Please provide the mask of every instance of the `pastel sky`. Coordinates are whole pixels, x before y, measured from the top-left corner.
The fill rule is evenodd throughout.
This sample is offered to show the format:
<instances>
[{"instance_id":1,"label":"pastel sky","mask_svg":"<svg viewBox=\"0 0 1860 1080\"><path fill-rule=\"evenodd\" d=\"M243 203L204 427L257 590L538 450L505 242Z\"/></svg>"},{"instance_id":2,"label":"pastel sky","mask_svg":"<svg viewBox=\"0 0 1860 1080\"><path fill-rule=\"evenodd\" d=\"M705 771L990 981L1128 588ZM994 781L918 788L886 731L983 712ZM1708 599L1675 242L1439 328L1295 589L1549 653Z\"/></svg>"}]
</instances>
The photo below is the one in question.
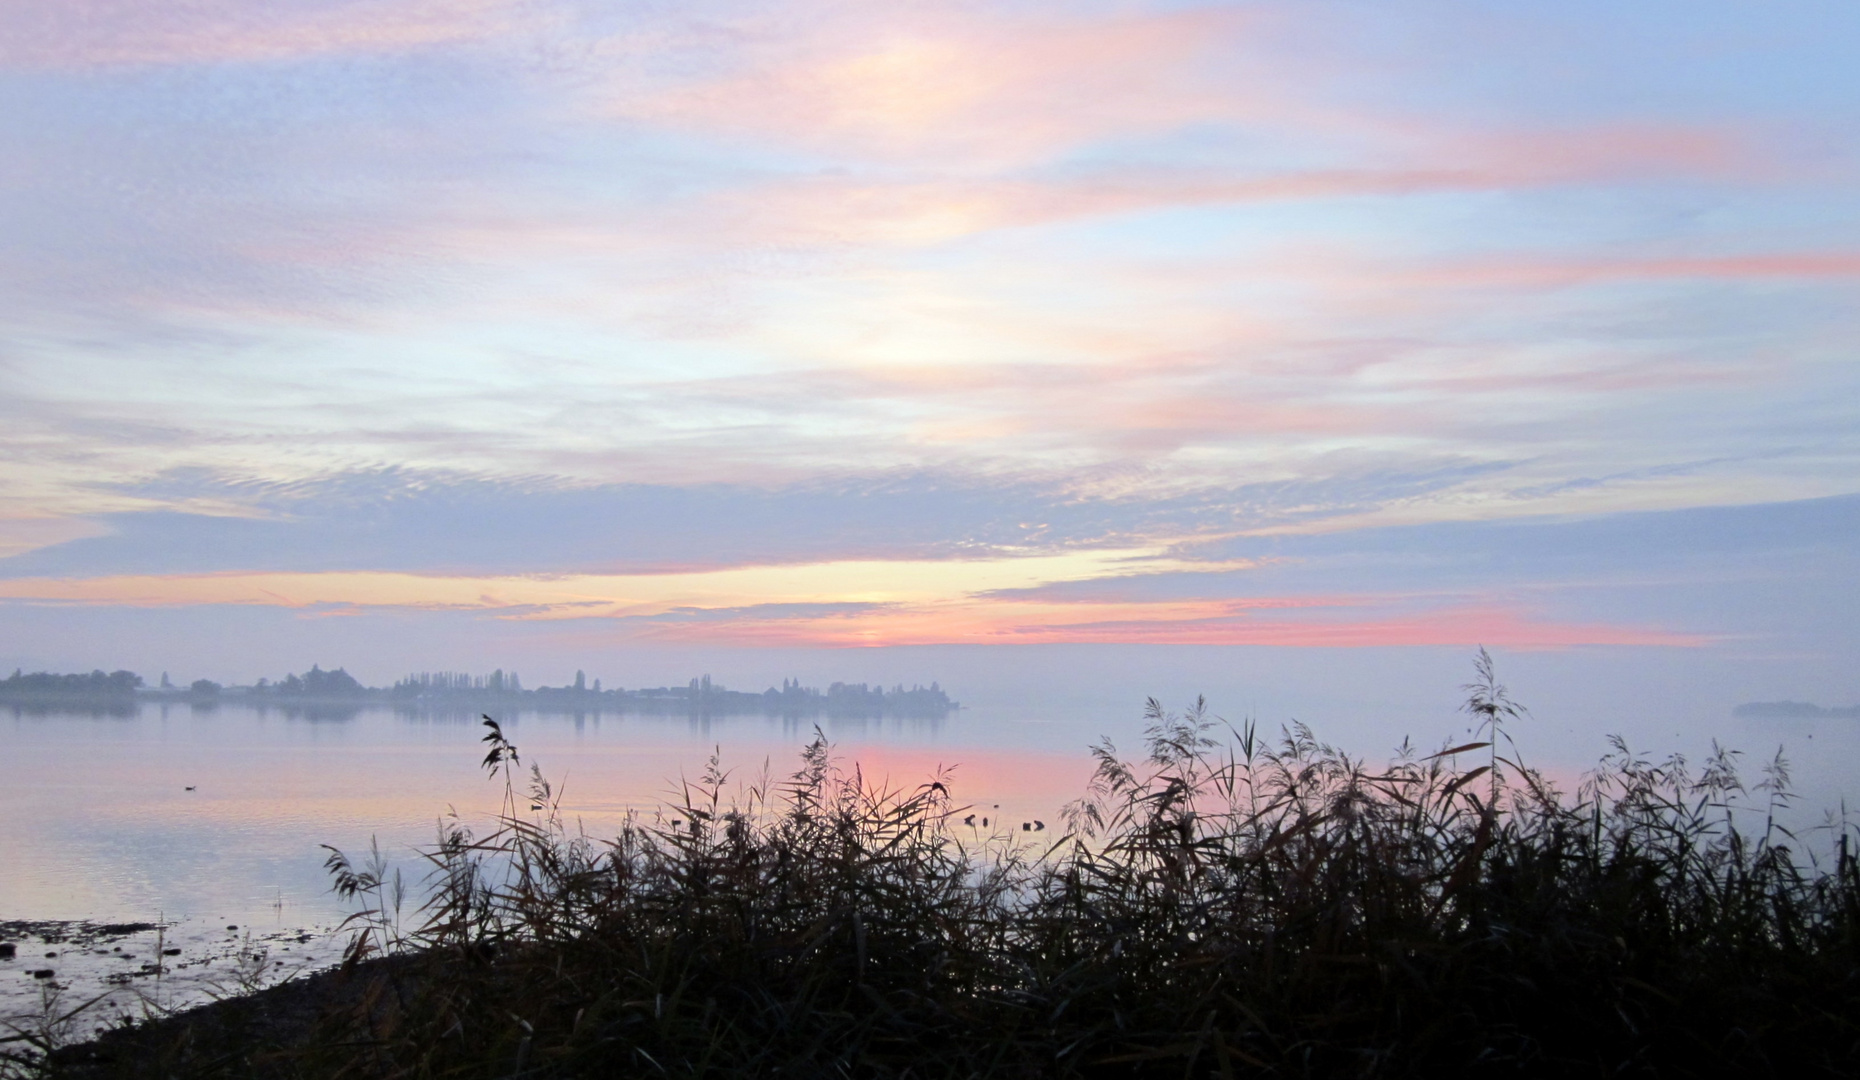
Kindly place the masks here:
<instances>
[{"instance_id":1,"label":"pastel sky","mask_svg":"<svg viewBox=\"0 0 1860 1080\"><path fill-rule=\"evenodd\" d=\"M30 667L149 665L243 680L322 660L384 680L411 666L490 666L517 651L1065 645L1637 649L1776 662L1827 694L1852 693L1860 591L1860 8L1848 3L837 3L826 0L612 4L564 0L0 0L0 660ZM313 621L323 655L295 652Z\"/></svg>"}]
</instances>

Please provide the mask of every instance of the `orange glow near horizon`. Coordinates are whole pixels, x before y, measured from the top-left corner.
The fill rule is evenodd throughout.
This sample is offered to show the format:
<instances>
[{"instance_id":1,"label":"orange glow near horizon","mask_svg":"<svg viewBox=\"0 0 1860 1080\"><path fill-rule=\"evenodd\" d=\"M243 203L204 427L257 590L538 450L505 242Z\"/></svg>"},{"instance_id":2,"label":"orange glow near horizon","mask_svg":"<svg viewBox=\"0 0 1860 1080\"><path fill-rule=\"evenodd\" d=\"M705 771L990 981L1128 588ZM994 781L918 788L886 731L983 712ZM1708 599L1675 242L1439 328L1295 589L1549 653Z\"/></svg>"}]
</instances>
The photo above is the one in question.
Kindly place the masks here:
<instances>
[{"instance_id":1,"label":"orange glow near horizon","mask_svg":"<svg viewBox=\"0 0 1860 1080\"><path fill-rule=\"evenodd\" d=\"M1271 602L1221 601L1064 605L1037 605L982 602L929 609L862 611L818 618L758 619L739 615L726 622L659 625L642 635L655 639L717 644L832 648L951 644L1088 644L1247 645L1343 648L1483 644L1523 649L1553 649L1586 645L1697 647L1711 643L1711 637L1652 628L1540 620L1516 611L1487 607L1450 607L1370 618L1255 618L1254 612L1392 605L1367 597L1348 600L1337 598L1277 598Z\"/></svg>"},{"instance_id":2,"label":"orange glow near horizon","mask_svg":"<svg viewBox=\"0 0 1860 1080\"><path fill-rule=\"evenodd\" d=\"M1343 594L1236 597L1149 598L1134 594L1131 570L1183 572L1248 569L1252 563L1197 564L1128 550L966 561L843 562L658 574L467 578L388 573L284 573L124 576L84 579L34 579L0 582L0 598L43 603L169 607L231 604L296 608L313 618L384 609L465 611L511 621L607 621L617 637L634 640L756 646L848 648L942 644L1144 643L1342 647L1486 644L1528 648L1610 645L1693 647L1710 643L1711 637L1659 628L1543 619L1509 604L1460 596ZM1075 596L1045 596L1040 586L1079 585L1087 591Z\"/></svg>"}]
</instances>

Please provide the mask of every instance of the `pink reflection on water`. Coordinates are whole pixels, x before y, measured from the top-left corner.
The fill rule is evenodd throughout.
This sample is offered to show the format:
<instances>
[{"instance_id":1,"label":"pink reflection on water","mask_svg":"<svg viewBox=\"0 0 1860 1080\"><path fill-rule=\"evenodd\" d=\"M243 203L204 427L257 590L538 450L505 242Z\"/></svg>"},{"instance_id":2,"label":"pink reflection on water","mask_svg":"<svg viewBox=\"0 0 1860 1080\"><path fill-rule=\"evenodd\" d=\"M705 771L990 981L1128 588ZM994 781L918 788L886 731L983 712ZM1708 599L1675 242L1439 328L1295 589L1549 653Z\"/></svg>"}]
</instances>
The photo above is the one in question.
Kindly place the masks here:
<instances>
[{"instance_id":1,"label":"pink reflection on water","mask_svg":"<svg viewBox=\"0 0 1860 1080\"><path fill-rule=\"evenodd\" d=\"M376 841L416 886L421 872L414 848L433 842L443 818L486 832L503 806L504 784L479 769L481 728L472 720L410 719L380 710L322 723L230 708L203 714L148 708L129 718L15 717L8 733L11 753L0 803L13 825L0 838L0 917L155 921L195 917L278 929L332 923L346 912L328 892L324 843L360 854ZM598 839L615 834L629 812L647 816L676 802L681 782L696 782L713 752L729 774L724 799L765 772L778 783L793 773L814 727L756 717L706 723L612 716L508 718L507 729L524 757L515 781L519 812L528 813L529 767L538 766L558 794L566 825ZM999 739L979 720L960 730L886 722L825 724L841 769L859 768L868 781L909 789L931 781L946 767L954 800L993 822L1057 822L1059 807L1080 794L1090 768L1082 737L1056 728L1053 748L987 745Z\"/></svg>"}]
</instances>

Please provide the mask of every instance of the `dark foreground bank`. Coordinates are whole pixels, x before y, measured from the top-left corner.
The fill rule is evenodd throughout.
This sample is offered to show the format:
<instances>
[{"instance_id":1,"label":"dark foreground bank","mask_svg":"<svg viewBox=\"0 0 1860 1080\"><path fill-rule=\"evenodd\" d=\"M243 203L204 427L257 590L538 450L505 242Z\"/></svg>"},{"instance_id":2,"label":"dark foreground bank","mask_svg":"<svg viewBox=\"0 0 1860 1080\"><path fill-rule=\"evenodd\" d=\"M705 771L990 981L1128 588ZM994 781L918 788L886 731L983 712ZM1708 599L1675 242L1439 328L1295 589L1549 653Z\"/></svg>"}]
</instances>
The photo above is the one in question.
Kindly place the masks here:
<instances>
[{"instance_id":1,"label":"dark foreground bank","mask_svg":"<svg viewBox=\"0 0 1860 1080\"><path fill-rule=\"evenodd\" d=\"M718 775L688 791L682 805L602 843L566 833L538 773L527 796L513 784L502 828L486 838L455 830L429 854L434 875L421 927L401 937L386 917L365 917L351 969L62 1052L48 1066L58 1076L464 1077L733 1076L1011 1077L1246 1076L1850 1076L1860 1072L1860 877L1848 826L1794 838L1767 817L1789 797L1780 762L1746 785L1727 754L1701 764L1648 761L1620 747L1574 792L1560 793L1508 751L1509 704L1484 668L1469 704L1485 735L1477 742L1370 768L1294 730L1275 746L1202 717L1154 714L1145 761L1131 763L1100 746L1098 777L1050 846L1031 847L974 824L942 776L914 790L882 791L834 765L817 742L792 777L729 790ZM339 887L367 903L385 896L378 875L332 857ZM492 726L487 764L514 780L515 752Z\"/></svg>"},{"instance_id":2,"label":"dark foreground bank","mask_svg":"<svg viewBox=\"0 0 1860 1080\"><path fill-rule=\"evenodd\" d=\"M371 1007L370 996L397 983L409 985L418 962L412 958L393 957L305 976L256 992L192 1008L169 1017L116 1028L93 1041L54 1050L49 1059L19 1059L15 1073L71 1077L280 1077L304 1075L312 1065L311 1050L343 1025L343 1017Z\"/></svg>"}]
</instances>

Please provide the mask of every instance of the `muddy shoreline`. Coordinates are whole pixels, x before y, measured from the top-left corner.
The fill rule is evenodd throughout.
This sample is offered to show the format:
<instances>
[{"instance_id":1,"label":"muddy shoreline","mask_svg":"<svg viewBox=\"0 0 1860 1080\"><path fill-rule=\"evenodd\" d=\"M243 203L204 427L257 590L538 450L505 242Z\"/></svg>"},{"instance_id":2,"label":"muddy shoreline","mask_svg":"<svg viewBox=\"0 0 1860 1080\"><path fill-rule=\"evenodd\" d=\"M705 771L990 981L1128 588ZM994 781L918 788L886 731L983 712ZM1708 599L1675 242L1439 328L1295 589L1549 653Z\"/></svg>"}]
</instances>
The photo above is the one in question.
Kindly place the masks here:
<instances>
[{"instance_id":1,"label":"muddy shoreline","mask_svg":"<svg viewBox=\"0 0 1860 1080\"><path fill-rule=\"evenodd\" d=\"M0 922L0 1046L41 1048L79 1043L128 1024L150 1023L265 991L333 967L340 959L346 938L325 927L253 927L189 919L160 922L111 922L76 920L15 920Z\"/></svg>"}]
</instances>

